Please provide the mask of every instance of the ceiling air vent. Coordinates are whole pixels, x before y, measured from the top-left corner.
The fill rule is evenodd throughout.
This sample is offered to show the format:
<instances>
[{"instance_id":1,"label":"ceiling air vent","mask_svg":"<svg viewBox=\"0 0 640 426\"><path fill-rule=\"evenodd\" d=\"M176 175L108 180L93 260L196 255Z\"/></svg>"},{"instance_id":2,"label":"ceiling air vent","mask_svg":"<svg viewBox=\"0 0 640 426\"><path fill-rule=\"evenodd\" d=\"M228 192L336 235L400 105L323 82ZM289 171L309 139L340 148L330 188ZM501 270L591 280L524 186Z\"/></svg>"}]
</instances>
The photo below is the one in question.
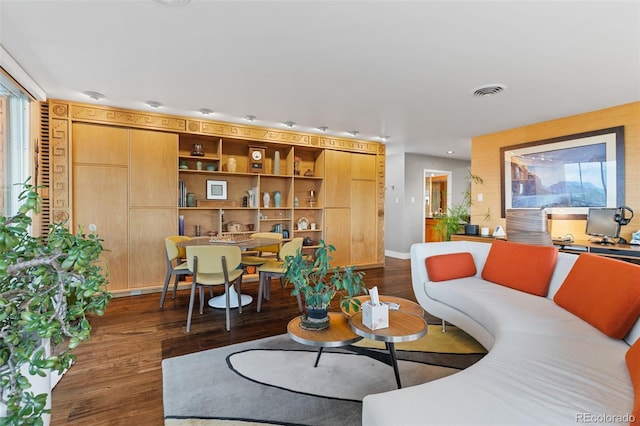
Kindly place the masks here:
<instances>
[{"instance_id":1,"label":"ceiling air vent","mask_svg":"<svg viewBox=\"0 0 640 426\"><path fill-rule=\"evenodd\" d=\"M505 90L508 86L501 84L489 84L477 88L473 90L473 96L479 97L483 97L497 94Z\"/></svg>"}]
</instances>

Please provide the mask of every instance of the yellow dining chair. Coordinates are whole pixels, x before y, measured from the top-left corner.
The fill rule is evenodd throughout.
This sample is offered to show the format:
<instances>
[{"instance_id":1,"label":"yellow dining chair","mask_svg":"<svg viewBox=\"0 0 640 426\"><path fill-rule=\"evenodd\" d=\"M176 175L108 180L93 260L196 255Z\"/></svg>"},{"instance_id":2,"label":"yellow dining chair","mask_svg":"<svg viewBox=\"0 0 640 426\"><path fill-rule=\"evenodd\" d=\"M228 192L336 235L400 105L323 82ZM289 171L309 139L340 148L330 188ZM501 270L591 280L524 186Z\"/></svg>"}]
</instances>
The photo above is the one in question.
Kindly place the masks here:
<instances>
[{"instance_id":1,"label":"yellow dining chair","mask_svg":"<svg viewBox=\"0 0 640 426\"><path fill-rule=\"evenodd\" d=\"M241 249L237 246L221 246L204 245L200 246L188 246L186 250L188 268L193 275L187 323L187 333L190 329L196 287L200 288L200 314L203 314L204 301L204 286L224 285L226 301L226 330L230 332L230 305L229 286L234 283L238 296L238 310L242 314L241 289L243 270L238 268L241 261Z\"/></svg>"},{"instance_id":2,"label":"yellow dining chair","mask_svg":"<svg viewBox=\"0 0 640 426\"><path fill-rule=\"evenodd\" d=\"M242 264L246 266L259 266L271 260L275 260L280 250L283 237L281 233L271 232L259 232L251 235L251 238L256 239L258 238L273 239L275 243L265 246L257 247L251 250L258 253L254 255L242 255Z\"/></svg>"},{"instance_id":3,"label":"yellow dining chair","mask_svg":"<svg viewBox=\"0 0 640 426\"><path fill-rule=\"evenodd\" d=\"M269 300L271 282L272 278L279 278L281 282L281 287L284 288L283 277L286 269L285 260L287 256L295 256L302 247L303 238L295 238L284 244L283 244L278 256L279 260L268 261L257 269L259 276L259 284L257 308L257 312L260 312L262 299L264 295L265 300ZM297 295L297 299L300 313L302 311L302 304L300 295Z\"/></svg>"},{"instance_id":4,"label":"yellow dining chair","mask_svg":"<svg viewBox=\"0 0 640 426\"><path fill-rule=\"evenodd\" d=\"M191 275L186 262L182 261L186 256L186 251L184 247L177 246L178 243L190 240L190 237L184 236L170 236L165 238L165 254L167 270L160 302L160 308L162 308L165 300L168 287L171 277L175 277L172 299L175 299L179 278L181 276Z\"/></svg>"}]
</instances>

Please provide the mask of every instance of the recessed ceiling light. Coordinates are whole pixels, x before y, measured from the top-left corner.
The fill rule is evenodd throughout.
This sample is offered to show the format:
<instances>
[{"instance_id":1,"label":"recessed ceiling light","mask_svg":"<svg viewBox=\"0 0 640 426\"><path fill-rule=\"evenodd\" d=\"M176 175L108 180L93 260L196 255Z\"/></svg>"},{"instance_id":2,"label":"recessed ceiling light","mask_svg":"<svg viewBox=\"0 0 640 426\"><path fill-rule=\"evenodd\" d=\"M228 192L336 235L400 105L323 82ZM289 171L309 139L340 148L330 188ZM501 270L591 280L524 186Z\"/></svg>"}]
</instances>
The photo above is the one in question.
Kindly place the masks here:
<instances>
[{"instance_id":1,"label":"recessed ceiling light","mask_svg":"<svg viewBox=\"0 0 640 426\"><path fill-rule=\"evenodd\" d=\"M326 132L328 130L328 126L320 126L318 127L317 128L317 129L323 132Z\"/></svg>"},{"instance_id":2,"label":"recessed ceiling light","mask_svg":"<svg viewBox=\"0 0 640 426\"><path fill-rule=\"evenodd\" d=\"M210 109L206 108L202 108L198 110L201 114L206 115L212 114L214 111Z\"/></svg>"},{"instance_id":3,"label":"recessed ceiling light","mask_svg":"<svg viewBox=\"0 0 640 426\"><path fill-rule=\"evenodd\" d=\"M162 106L163 106L163 104L157 101L156 101L148 100L150 101L145 101L145 104L152 108L156 109Z\"/></svg>"},{"instance_id":4,"label":"recessed ceiling light","mask_svg":"<svg viewBox=\"0 0 640 426\"><path fill-rule=\"evenodd\" d=\"M499 93L507 89L507 86L503 84L486 84L488 85L481 86L474 89L472 91L473 96L482 97L494 95Z\"/></svg>"},{"instance_id":5,"label":"recessed ceiling light","mask_svg":"<svg viewBox=\"0 0 640 426\"><path fill-rule=\"evenodd\" d=\"M252 122L253 121L256 119L256 116L252 115L247 115L246 117L245 115L245 120Z\"/></svg>"},{"instance_id":6,"label":"recessed ceiling light","mask_svg":"<svg viewBox=\"0 0 640 426\"><path fill-rule=\"evenodd\" d=\"M445 153L449 154L453 154L456 152L452 150L450 150Z\"/></svg>"},{"instance_id":7,"label":"recessed ceiling light","mask_svg":"<svg viewBox=\"0 0 640 426\"><path fill-rule=\"evenodd\" d=\"M359 131L355 130L351 130L353 131L349 131L348 133L355 137L356 136L359 134Z\"/></svg>"},{"instance_id":8,"label":"recessed ceiling light","mask_svg":"<svg viewBox=\"0 0 640 426\"><path fill-rule=\"evenodd\" d=\"M101 93L93 91L84 91L83 94L94 100L99 100L105 97L105 95Z\"/></svg>"},{"instance_id":9,"label":"recessed ceiling light","mask_svg":"<svg viewBox=\"0 0 640 426\"><path fill-rule=\"evenodd\" d=\"M284 122L284 126L285 125L288 127L293 127L296 123L292 121L291 121Z\"/></svg>"}]
</instances>

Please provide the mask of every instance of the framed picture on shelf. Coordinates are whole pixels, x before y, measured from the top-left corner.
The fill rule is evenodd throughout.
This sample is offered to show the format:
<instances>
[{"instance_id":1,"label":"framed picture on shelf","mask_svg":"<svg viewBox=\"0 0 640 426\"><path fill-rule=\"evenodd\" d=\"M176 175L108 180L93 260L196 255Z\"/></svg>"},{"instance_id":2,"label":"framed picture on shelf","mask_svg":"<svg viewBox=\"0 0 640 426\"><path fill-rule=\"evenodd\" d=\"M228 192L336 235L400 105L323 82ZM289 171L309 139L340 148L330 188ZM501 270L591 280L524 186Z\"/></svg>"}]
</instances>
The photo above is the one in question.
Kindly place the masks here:
<instances>
[{"instance_id":1,"label":"framed picture on shelf","mask_svg":"<svg viewBox=\"0 0 640 426\"><path fill-rule=\"evenodd\" d=\"M227 181L207 180L206 183L206 199L211 200L227 200Z\"/></svg>"}]
</instances>

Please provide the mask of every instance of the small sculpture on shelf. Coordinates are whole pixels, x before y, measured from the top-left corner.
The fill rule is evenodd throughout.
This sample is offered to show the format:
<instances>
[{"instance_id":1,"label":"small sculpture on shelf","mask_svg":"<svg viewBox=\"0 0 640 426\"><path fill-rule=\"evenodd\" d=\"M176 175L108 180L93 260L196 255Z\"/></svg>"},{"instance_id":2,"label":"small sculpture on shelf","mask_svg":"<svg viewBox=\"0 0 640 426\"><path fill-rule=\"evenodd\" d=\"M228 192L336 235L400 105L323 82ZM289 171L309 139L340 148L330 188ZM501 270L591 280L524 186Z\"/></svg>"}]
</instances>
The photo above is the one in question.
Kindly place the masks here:
<instances>
[{"instance_id":1,"label":"small sculpture on shelf","mask_svg":"<svg viewBox=\"0 0 640 426\"><path fill-rule=\"evenodd\" d=\"M313 171L311 169L307 169L307 170L304 174L304 176L309 177L313 177Z\"/></svg>"},{"instance_id":2,"label":"small sculpture on shelf","mask_svg":"<svg viewBox=\"0 0 640 426\"><path fill-rule=\"evenodd\" d=\"M296 156L295 158L294 156L294 175L300 175L300 164L301 158Z\"/></svg>"},{"instance_id":3,"label":"small sculpture on shelf","mask_svg":"<svg viewBox=\"0 0 640 426\"><path fill-rule=\"evenodd\" d=\"M183 161L180 161L179 168L182 169L188 169L188 166L185 160L181 160Z\"/></svg>"},{"instance_id":4,"label":"small sculpture on shelf","mask_svg":"<svg viewBox=\"0 0 640 426\"><path fill-rule=\"evenodd\" d=\"M191 154L191 156L203 156L205 155L204 152L202 145L203 144L193 144Z\"/></svg>"}]
</instances>

